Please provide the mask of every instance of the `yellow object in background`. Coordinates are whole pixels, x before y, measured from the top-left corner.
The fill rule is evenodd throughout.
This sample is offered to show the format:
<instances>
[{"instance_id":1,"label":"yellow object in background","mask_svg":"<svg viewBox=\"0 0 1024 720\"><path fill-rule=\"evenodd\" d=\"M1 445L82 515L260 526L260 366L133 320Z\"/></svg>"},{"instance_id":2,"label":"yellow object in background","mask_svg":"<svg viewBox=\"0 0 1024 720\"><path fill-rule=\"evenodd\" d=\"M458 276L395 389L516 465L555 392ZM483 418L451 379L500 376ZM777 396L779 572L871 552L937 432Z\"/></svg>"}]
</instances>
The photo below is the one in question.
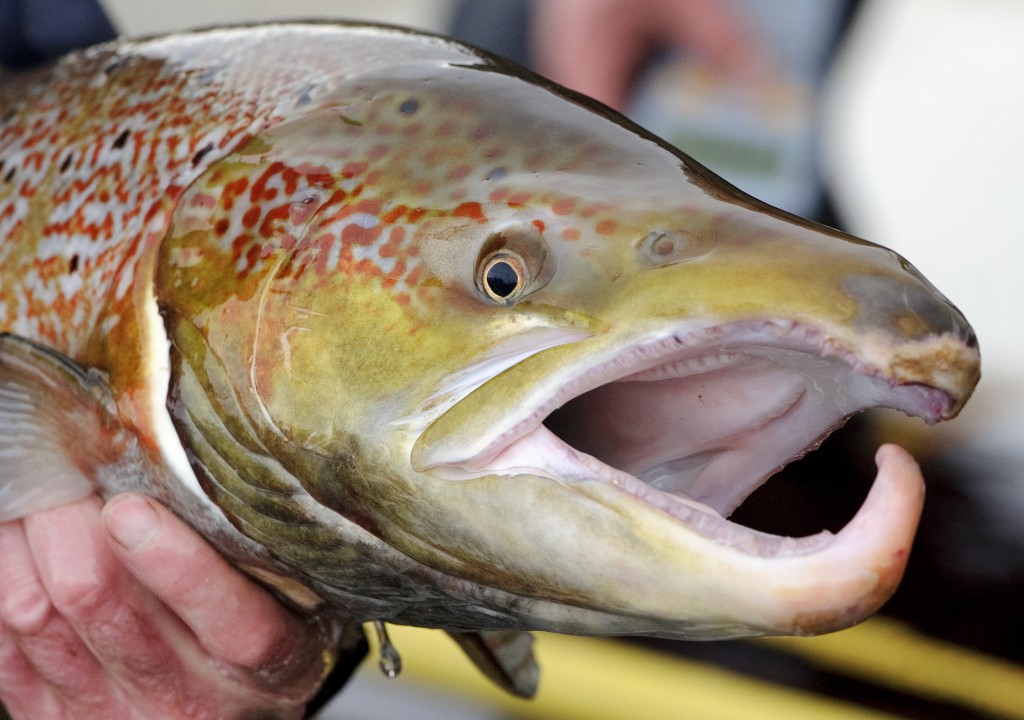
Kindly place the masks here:
<instances>
[{"instance_id":1,"label":"yellow object in background","mask_svg":"<svg viewBox=\"0 0 1024 720\"><path fill-rule=\"evenodd\" d=\"M899 717L881 711L752 678L728 670L611 640L539 634L536 649L542 668L541 690L533 701L516 700L490 686L443 632L389 625L391 638L405 660L400 682L427 686L455 694L496 710L506 717L536 720L621 720L625 718L717 720L874 720ZM755 642L802 657L808 664L928 700L950 703L995 717L1024 718L1024 668L928 638L892 620L877 618L851 630L816 638L772 638Z\"/></svg>"}]
</instances>

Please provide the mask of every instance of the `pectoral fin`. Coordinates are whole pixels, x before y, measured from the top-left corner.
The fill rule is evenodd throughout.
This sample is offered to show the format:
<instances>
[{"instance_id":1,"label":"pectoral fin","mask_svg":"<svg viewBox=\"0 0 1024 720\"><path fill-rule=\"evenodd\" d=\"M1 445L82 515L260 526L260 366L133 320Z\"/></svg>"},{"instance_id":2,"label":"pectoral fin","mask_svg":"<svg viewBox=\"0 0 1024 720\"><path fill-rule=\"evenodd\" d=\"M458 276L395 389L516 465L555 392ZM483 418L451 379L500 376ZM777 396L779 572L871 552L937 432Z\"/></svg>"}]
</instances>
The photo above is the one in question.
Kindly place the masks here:
<instances>
[{"instance_id":1,"label":"pectoral fin","mask_svg":"<svg viewBox=\"0 0 1024 720\"><path fill-rule=\"evenodd\" d=\"M460 632L449 632L449 634L485 675L503 689L519 697L532 698L536 693L539 676L539 669L532 651L534 638L530 632L511 630Z\"/></svg>"},{"instance_id":2,"label":"pectoral fin","mask_svg":"<svg viewBox=\"0 0 1024 720\"><path fill-rule=\"evenodd\" d=\"M97 471L116 463L131 437L115 416L108 387L95 371L86 370L49 348L9 333L0 333L0 521L5 521L82 499L95 490Z\"/></svg>"}]
</instances>

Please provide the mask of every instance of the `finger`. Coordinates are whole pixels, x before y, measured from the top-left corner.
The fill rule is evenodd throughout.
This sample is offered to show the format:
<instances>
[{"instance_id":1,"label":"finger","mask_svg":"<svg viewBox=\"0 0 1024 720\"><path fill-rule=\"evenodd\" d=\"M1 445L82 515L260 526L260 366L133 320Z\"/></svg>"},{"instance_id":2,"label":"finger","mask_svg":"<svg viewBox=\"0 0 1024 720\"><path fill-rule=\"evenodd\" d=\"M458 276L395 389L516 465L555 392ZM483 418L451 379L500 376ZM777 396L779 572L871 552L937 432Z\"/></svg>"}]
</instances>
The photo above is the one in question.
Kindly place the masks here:
<instances>
[{"instance_id":1,"label":"finger","mask_svg":"<svg viewBox=\"0 0 1024 720\"><path fill-rule=\"evenodd\" d=\"M322 672L322 645L313 626L280 604L273 595L230 565L201 536L161 505L139 495L127 494L111 499L102 515L114 549L127 569L149 590L177 613L210 655L232 665L249 670L282 685L292 684L303 695L314 691Z\"/></svg>"},{"instance_id":2,"label":"finger","mask_svg":"<svg viewBox=\"0 0 1024 720\"><path fill-rule=\"evenodd\" d=\"M15 685L14 693L26 707L35 707L32 703L47 699L48 705L58 697L79 717L117 717L103 710L118 698L104 681L102 668L71 626L65 621L51 601L37 569L21 521L0 526L0 555L3 559L3 582L0 586L0 624L3 628L5 648L5 668L15 676L9 681Z\"/></svg>"},{"instance_id":3,"label":"finger","mask_svg":"<svg viewBox=\"0 0 1024 720\"><path fill-rule=\"evenodd\" d=\"M61 703L52 689L43 680L21 650L12 633L0 623L0 707L5 708L12 718L26 718L35 717L58 718L61 710Z\"/></svg>"},{"instance_id":4,"label":"finger","mask_svg":"<svg viewBox=\"0 0 1024 720\"><path fill-rule=\"evenodd\" d=\"M76 716L112 718L120 711L129 714L129 707L158 709L169 713L201 691L180 680L187 677L187 643L175 642L175 635L187 635L178 620L124 570L109 545L100 522L101 501L95 498L32 515L24 519L25 535L40 580L57 619L53 624L64 632L69 647L73 636L83 644L80 654L92 657L96 665L93 680L86 687L62 693L74 707ZM69 682L60 676L61 658L48 659L43 672L51 682ZM92 714L82 705L98 703L103 712ZM29 654L34 664L42 666L38 651Z\"/></svg>"}]
</instances>

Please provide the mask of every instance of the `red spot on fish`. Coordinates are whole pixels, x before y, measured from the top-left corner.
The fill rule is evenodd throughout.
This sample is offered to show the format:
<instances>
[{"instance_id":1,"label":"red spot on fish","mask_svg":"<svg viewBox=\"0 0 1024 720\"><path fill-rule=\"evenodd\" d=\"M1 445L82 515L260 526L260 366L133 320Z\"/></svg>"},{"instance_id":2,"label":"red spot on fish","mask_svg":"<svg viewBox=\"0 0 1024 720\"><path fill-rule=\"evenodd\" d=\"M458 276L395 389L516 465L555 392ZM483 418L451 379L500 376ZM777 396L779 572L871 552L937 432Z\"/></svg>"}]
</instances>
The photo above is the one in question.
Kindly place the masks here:
<instances>
[{"instance_id":1,"label":"red spot on fish","mask_svg":"<svg viewBox=\"0 0 1024 720\"><path fill-rule=\"evenodd\" d=\"M611 206L607 203L594 203L581 209L580 214L582 217L587 218L599 213L609 210Z\"/></svg>"},{"instance_id":2,"label":"red spot on fish","mask_svg":"<svg viewBox=\"0 0 1024 720\"><path fill-rule=\"evenodd\" d=\"M607 235L612 233L617 229L617 224L614 220L608 219L603 219L597 223L595 229L598 234Z\"/></svg>"},{"instance_id":3,"label":"red spot on fish","mask_svg":"<svg viewBox=\"0 0 1024 720\"><path fill-rule=\"evenodd\" d=\"M244 193L247 188L249 183L248 178L241 177L225 185L221 198L221 203L226 210L232 210L235 198Z\"/></svg>"},{"instance_id":4,"label":"red spot on fish","mask_svg":"<svg viewBox=\"0 0 1024 720\"><path fill-rule=\"evenodd\" d=\"M295 169L287 168L282 172L282 180L284 183L286 193L290 195L295 193L300 175Z\"/></svg>"},{"instance_id":5,"label":"red spot on fish","mask_svg":"<svg viewBox=\"0 0 1024 720\"><path fill-rule=\"evenodd\" d=\"M374 146L369 150L368 156L371 161L375 161L380 159L387 155L389 151L388 145L382 143Z\"/></svg>"},{"instance_id":6,"label":"red spot on fish","mask_svg":"<svg viewBox=\"0 0 1024 720\"><path fill-rule=\"evenodd\" d=\"M386 258L395 257L397 253L398 244L393 241L394 240L393 236L386 242L379 247L379 255Z\"/></svg>"},{"instance_id":7,"label":"red spot on fish","mask_svg":"<svg viewBox=\"0 0 1024 720\"><path fill-rule=\"evenodd\" d=\"M408 210L407 206L403 205L397 205L382 215L381 220L387 224L393 224L403 216ZM396 227L396 231L400 229Z\"/></svg>"},{"instance_id":8,"label":"red spot on fish","mask_svg":"<svg viewBox=\"0 0 1024 720\"><path fill-rule=\"evenodd\" d=\"M382 201L378 199L374 199L364 199L355 205L355 211L365 213L370 215L377 216L380 214L382 207Z\"/></svg>"},{"instance_id":9,"label":"red spot on fish","mask_svg":"<svg viewBox=\"0 0 1024 720\"><path fill-rule=\"evenodd\" d=\"M531 224L540 232L543 232L545 228L545 224L542 220L538 219L534 219Z\"/></svg>"},{"instance_id":10,"label":"red spot on fish","mask_svg":"<svg viewBox=\"0 0 1024 720\"><path fill-rule=\"evenodd\" d=\"M247 234L240 234L233 239L232 244L232 261L236 262L242 257L243 249L251 242L251 236Z\"/></svg>"},{"instance_id":11,"label":"red spot on fish","mask_svg":"<svg viewBox=\"0 0 1024 720\"><path fill-rule=\"evenodd\" d=\"M356 263L354 268L357 273L369 277L378 277L384 274L377 265L377 264L368 259L362 259Z\"/></svg>"},{"instance_id":12,"label":"red spot on fish","mask_svg":"<svg viewBox=\"0 0 1024 720\"><path fill-rule=\"evenodd\" d=\"M421 266L417 265L409 274L406 279L406 283L411 286L418 285L421 273Z\"/></svg>"},{"instance_id":13,"label":"red spot on fish","mask_svg":"<svg viewBox=\"0 0 1024 720\"><path fill-rule=\"evenodd\" d=\"M496 203L503 201L507 197L509 193L509 189L504 187L494 190L489 196L489 200Z\"/></svg>"},{"instance_id":14,"label":"red spot on fish","mask_svg":"<svg viewBox=\"0 0 1024 720\"><path fill-rule=\"evenodd\" d=\"M251 245L246 252L246 267L241 273L243 276L248 274L255 266L260 256L260 247L257 245Z\"/></svg>"},{"instance_id":15,"label":"red spot on fish","mask_svg":"<svg viewBox=\"0 0 1024 720\"><path fill-rule=\"evenodd\" d=\"M369 163L362 161L356 162L354 161L345 164L342 168L342 176L347 179L359 176L365 173Z\"/></svg>"},{"instance_id":16,"label":"red spot on fish","mask_svg":"<svg viewBox=\"0 0 1024 720\"><path fill-rule=\"evenodd\" d=\"M243 226L251 230L258 222L261 216L261 212L259 206L253 206L246 211L242 219Z\"/></svg>"},{"instance_id":17,"label":"red spot on fish","mask_svg":"<svg viewBox=\"0 0 1024 720\"><path fill-rule=\"evenodd\" d=\"M392 269L384 279L385 285L394 285L400 280L405 273L406 267L405 259L399 258Z\"/></svg>"},{"instance_id":18,"label":"red spot on fish","mask_svg":"<svg viewBox=\"0 0 1024 720\"><path fill-rule=\"evenodd\" d=\"M531 194L526 192L518 192L508 197L508 205L525 205L531 199Z\"/></svg>"},{"instance_id":19,"label":"red spot on fish","mask_svg":"<svg viewBox=\"0 0 1024 720\"><path fill-rule=\"evenodd\" d=\"M554 202L552 205L552 211L558 215L567 215L573 212L576 204L574 199L570 198L564 198Z\"/></svg>"},{"instance_id":20,"label":"red spot on fish","mask_svg":"<svg viewBox=\"0 0 1024 720\"><path fill-rule=\"evenodd\" d=\"M486 221L486 217L483 212L480 202L463 202L452 211L452 215L456 217L464 217L472 219L478 222L482 222Z\"/></svg>"},{"instance_id":21,"label":"red spot on fish","mask_svg":"<svg viewBox=\"0 0 1024 720\"><path fill-rule=\"evenodd\" d=\"M252 202L259 202L262 198L271 199L273 198L268 196L267 182L275 175L279 174L285 169L285 165L279 161L275 161L254 181L250 191L250 198Z\"/></svg>"},{"instance_id":22,"label":"red spot on fish","mask_svg":"<svg viewBox=\"0 0 1024 720\"><path fill-rule=\"evenodd\" d=\"M580 237L580 233L578 229L572 228L567 228L561 231L561 238L567 241L577 241Z\"/></svg>"},{"instance_id":23,"label":"red spot on fish","mask_svg":"<svg viewBox=\"0 0 1024 720\"><path fill-rule=\"evenodd\" d=\"M456 167L449 172L447 176L447 180L452 181L462 180L468 176L472 171L472 166L465 164Z\"/></svg>"},{"instance_id":24,"label":"red spot on fish","mask_svg":"<svg viewBox=\"0 0 1024 720\"><path fill-rule=\"evenodd\" d=\"M260 235L264 238L270 239L277 232L277 221L282 220L287 220L291 213L291 206L286 204L275 207L268 211L260 228Z\"/></svg>"},{"instance_id":25,"label":"red spot on fish","mask_svg":"<svg viewBox=\"0 0 1024 720\"><path fill-rule=\"evenodd\" d=\"M379 238L382 229L379 225L374 228L365 228L351 222L343 228L341 235L343 241L346 246L354 244L361 245L371 245Z\"/></svg>"},{"instance_id":26,"label":"red spot on fish","mask_svg":"<svg viewBox=\"0 0 1024 720\"><path fill-rule=\"evenodd\" d=\"M347 197L347 194L344 190L336 189L324 204L320 210L344 201Z\"/></svg>"}]
</instances>

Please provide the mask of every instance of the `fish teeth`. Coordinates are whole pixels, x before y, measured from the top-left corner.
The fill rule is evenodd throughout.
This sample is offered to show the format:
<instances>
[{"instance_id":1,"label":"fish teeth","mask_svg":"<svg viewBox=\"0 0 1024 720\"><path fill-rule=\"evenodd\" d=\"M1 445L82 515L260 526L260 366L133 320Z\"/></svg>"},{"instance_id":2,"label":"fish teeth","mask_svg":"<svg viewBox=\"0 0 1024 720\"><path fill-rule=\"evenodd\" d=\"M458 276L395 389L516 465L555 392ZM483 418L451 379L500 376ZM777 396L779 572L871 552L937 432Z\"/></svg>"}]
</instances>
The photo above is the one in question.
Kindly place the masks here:
<instances>
[{"instance_id":1,"label":"fish teeth","mask_svg":"<svg viewBox=\"0 0 1024 720\"><path fill-rule=\"evenodd\" d=\"M711 354L694 357L676 359L664 364L635 373L622 378L621 381L656 381L702 374L710 372L733 365L743 357L739 353L720 352Z\"/></svg>"}]
</instances>

